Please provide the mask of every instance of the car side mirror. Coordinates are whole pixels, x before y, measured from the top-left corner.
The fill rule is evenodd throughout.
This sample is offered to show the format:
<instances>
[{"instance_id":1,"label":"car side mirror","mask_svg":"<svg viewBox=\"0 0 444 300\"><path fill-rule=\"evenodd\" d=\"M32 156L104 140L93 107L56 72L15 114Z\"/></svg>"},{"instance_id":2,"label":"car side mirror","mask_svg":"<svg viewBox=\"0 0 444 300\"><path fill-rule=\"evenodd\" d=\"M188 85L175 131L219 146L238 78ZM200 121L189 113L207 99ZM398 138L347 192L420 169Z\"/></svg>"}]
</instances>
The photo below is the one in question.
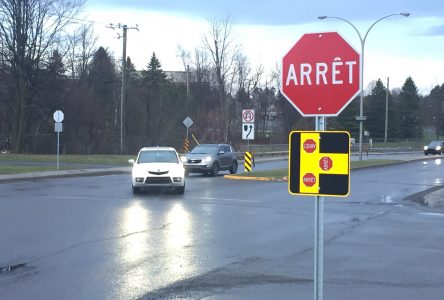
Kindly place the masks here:
<instances>
[{"instance_id":1,"label":"car side mirror","mask_svg":"<svg viewBox=\"0 0 444 300\"><path fill-rule=\"evenodd\" d=\"M130 164L134 164L135 162L135 160L133 159L129 159L128 162Z\"/></svg>"},{"instance_id":2,"label":"car side mirror","mask_svg":"<svg viewBox=\"0 0 444 300\"><path fill-rule=\"evenodd\" d=\"M182 155L181 157L180 155L180 159L182 162L183 163L187 162L187 160L186 156Z\"/></svg>"}]
</instances>

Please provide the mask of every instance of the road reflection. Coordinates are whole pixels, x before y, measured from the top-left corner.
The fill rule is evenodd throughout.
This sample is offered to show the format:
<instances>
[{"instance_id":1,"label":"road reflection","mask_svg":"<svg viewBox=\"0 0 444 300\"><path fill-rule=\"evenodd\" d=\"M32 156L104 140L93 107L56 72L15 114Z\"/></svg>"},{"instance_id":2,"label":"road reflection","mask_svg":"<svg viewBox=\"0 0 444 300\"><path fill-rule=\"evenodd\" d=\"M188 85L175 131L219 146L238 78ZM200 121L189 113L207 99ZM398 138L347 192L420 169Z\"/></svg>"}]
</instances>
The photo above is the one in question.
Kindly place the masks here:
<instances>
[{"instance_id":1,"label":"road reflection","mask_svg":"<svg viewBox=\"0 0 444 300\"><path fill-rule=\"evenodd\" d=\"M125 248L123 252L123 257L126 261L131 262L138 260L143 253L147 250L148 246L146 235L142 233L149 229L148 228L149 213L139 202L135 202L135 203L124 211L123 220L123 226L122 230L124 235L128 235L125 239Z\"/></svg>"},{"instance_id":2,"label":"road reflection","mask_svg":"<svg viewBox=\"0 0 444 300\"><path fill-rule=\"evenodd\" d=\"M191 217L189 212L183 207L182 203L175 203L166 215L166 222L168 225L168 229L166 233L166 260L167 272L171 278L178 278L193 271L195 269L192 265L190 258L190 250L187 251L187 247L191 246L192 240Z\"/></svg>"},{"instance_id":3,"label":"road reflection","mask_svg":"<svg viewBox=\"0 0 444 300\"><path fill-rule=\"evenodd\" d=\"M144 202L134 202L125 209L121 216L121 252L118 259L123 271L122 277L119 283L119 298L133 298L154 289L162 287L167 283L188 277L195 272L198 266L193 262L194 250L191 246L193 242L193 231L192 216L185 208L182 203L170 203L160 211L149 211Z\"/></svg>"}]
</instances>

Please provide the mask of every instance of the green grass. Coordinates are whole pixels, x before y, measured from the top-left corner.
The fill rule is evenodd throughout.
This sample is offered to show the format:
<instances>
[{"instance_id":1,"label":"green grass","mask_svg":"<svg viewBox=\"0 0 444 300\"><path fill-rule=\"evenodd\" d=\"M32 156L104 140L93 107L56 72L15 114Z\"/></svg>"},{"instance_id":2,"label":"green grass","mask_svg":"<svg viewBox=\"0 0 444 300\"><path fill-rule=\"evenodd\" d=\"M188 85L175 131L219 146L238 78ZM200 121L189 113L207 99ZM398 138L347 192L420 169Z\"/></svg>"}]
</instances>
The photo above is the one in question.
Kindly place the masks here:
<instances>
[{"instance_id":1,"label":"green grass","mask_svg":"<svg viewBox=\"0 0 444 300\"><path fill-rule=\"evenodd\" d=\"M128 159L137 157L135 155L59 155L60 162L95 164L128 164ZM0 154L0 160L5 161L21 161L44 162L56 162L58 156L54 155L45 155L23 154Z\"/></svg>"},{"instance_id":2,"label":"green grass","mask_svg":"<svg viewBox=\"0 0 444 300\"><path fill-rule=\"evenodd\" d=\"M56 167L57 155L45 155L23 154L0 154L0 159L2 162L0 165L0 174L13 174L34 172L55 171ZM61 165L60 170L78 169L78 167L72 166L63 166L63 163L97 164L103 164L129 166L128 159L137 157L135 155L60 155L59 160ZM37 166L15 165L12 163L13 161L28 162L41 162L52 164L47 166ZM6 163L10 160L10 164Z\"/></svg>"},{"instance_id":3,"label":"green grass","mask_svg":"<svg viewBox=\"0 0 444 300\"><path fill-rule=\"evenodd\" d=\"M249 173L244 173L238 174L238 176L249 177L265 177L276 178L280 178L284 177L288 175L288 169L286 168L284 169L276 169L264 171L253 171Z\"/></svg>"}]
</instances>

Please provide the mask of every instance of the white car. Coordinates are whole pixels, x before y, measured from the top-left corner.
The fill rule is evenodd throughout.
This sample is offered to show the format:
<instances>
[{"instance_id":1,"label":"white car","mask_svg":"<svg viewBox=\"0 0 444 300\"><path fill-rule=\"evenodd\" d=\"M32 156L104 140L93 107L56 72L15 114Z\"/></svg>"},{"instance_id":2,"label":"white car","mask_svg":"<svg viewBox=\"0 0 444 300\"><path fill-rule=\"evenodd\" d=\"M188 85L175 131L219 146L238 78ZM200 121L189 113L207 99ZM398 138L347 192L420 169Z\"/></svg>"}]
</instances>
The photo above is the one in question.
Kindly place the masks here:
<instances>
[{"instance_id":1,"label":"white car","mask_svg":"<svg viewBox=\"0 0 444 300\"><path fill-rule=\"evenodd\" d=\"M147 190L151 188L171 188L177 191L178 194L183 194L185 190L185 170L177 152L174 148L168 147L144 147L139 152L136 160L132 159L128 160L129 163L133 165L132 172L132 191L136 194L142 189Z\"/></svg>"}]
</instances>

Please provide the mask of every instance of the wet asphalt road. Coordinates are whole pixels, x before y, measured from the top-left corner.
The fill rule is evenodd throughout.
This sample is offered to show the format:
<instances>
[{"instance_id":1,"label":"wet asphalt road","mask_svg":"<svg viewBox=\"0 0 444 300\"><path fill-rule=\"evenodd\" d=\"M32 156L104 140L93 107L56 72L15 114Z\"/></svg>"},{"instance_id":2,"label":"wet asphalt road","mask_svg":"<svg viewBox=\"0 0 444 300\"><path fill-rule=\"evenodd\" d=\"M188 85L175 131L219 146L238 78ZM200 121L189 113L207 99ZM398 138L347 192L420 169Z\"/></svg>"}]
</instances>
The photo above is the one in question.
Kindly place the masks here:
<instances>
[{"instance_id":1,"label":"wet asphalt road","mask_svg":"<svg viewBox=\"0 0 444 300\"><path fill-rule=\"evenodd\" d=\"M0 274L0 299L311 299L313 294L313 197L289 196L286 182L259 182L226 180L222 177L189 176L185 196L160 193L131 195L129 175L68 178L0 184L0 267L18 267L13 271ZM324 299L441 299L444 292L444 270L442 262L444 251L444 214L438 210L422 206L405 198L442 185L444 180L444 166L439 158L388 167L352 171L350 196L346 198L325 198Z\"/></svg>"}]
</instances>

